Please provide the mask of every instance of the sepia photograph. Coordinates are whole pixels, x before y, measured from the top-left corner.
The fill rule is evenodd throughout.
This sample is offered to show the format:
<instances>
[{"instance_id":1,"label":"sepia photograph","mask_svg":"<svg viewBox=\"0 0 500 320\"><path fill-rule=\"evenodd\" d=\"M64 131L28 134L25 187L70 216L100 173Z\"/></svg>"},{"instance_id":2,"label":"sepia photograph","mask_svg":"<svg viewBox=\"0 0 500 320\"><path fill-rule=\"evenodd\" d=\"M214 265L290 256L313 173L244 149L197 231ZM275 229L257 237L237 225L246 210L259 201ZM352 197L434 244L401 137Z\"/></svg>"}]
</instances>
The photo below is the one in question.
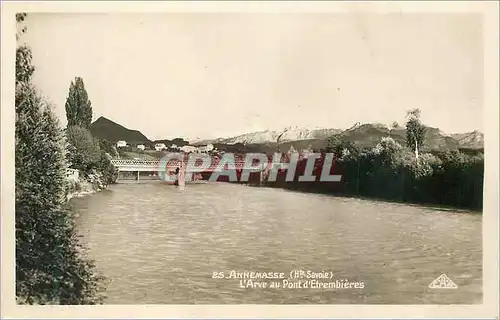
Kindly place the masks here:
<instances>
[{"instance_id":1,"label":"sepia photograph","mask_svg":"<svg viewBox=\"0 0 500 320\"><path fill-rule=\"evenodd\" d=\"M464 305L485 304L485 216L498 213L486 211L485 154L498 152L498 137L488 137L487 111L499 107L486 98L485 17L480 11L380 12L300 11L256 10L200 10L97 12L49 10L16 10L10 19L15 20L15 77L15 88L10 89L10 115L2 123L12 122L12 151L12 274L16 306L64 305L248 305ZM498 192L498 168L491 180ZM498 134L498 118L490 126ZM2 204L7 195L2 187Z\"/></svg>"}]
</instances>

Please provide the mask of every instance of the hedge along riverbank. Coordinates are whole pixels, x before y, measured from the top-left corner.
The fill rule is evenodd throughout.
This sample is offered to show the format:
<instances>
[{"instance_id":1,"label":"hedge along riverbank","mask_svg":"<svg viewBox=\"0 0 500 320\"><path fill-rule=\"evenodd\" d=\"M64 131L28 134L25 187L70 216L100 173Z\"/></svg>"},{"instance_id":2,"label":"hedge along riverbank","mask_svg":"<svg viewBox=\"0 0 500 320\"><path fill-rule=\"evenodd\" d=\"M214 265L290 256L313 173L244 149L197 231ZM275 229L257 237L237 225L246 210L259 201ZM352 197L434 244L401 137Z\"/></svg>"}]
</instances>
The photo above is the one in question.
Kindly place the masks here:
<instances>
[{"instance_id":1,"label":"hedge along riverbank","mask_svg":"<svg viewBox=\"0 0 500 320\"><path fill-rule=\"evenodd\" d=\"M315 182L299 182L298 177L304 174L307 159L299 160L293 181L285 182L287 171L280 171L275 182L269 181L264 182L265 186L320 193L377 198L386 200L424 204L431 204L478 210L482 210L483 202L484 159L482 152L476 155L469 155L456 150L444 152L438 155L423 153L417 159L414 153L400 145L390 138L384 138L377 146L369 150L361 150L354 144L349 144L344 148L336 151L337 157L333 164L331 174L342 174L342 182L320 182L319 177L322 169L323 159L317 159L313 174L317 177Z\"/></svg>"}]
</instances>

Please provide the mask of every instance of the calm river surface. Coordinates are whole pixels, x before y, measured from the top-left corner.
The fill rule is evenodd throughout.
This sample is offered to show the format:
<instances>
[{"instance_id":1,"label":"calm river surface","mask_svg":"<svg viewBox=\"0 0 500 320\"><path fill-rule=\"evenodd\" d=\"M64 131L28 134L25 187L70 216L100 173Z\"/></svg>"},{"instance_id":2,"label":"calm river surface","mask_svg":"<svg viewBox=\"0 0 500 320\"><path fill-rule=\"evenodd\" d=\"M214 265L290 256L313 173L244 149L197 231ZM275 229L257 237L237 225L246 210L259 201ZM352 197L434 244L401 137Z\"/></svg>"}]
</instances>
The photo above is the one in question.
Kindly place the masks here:
<instances>
[{"instance_id":1,"label":"calm river surface","mask_svg":"<svg viewBox=\"0 0 500 320\"><path fill-rule=\"evenodd\" d=\"M109 280L106 303L115 304L410 304L482 303L482 231L480 214L427 208L407 205L293 192L279 189L257 188L221 183L189 185L183 190L157 182L146 182L115 185L100 193L71 200L78 215L78 227L98 268ZM316 272L326 271L333 276L331 280L319 279L324 282L346 279L351 282L364 283L364 289L306 288L240 288L240 279L212 279L213 272L223 272L228 277L230 271L283 272L287 279L294 268ZM430 289L427 285L444 273L457 285L458 289Z\"/></svg>"}]
</instances>

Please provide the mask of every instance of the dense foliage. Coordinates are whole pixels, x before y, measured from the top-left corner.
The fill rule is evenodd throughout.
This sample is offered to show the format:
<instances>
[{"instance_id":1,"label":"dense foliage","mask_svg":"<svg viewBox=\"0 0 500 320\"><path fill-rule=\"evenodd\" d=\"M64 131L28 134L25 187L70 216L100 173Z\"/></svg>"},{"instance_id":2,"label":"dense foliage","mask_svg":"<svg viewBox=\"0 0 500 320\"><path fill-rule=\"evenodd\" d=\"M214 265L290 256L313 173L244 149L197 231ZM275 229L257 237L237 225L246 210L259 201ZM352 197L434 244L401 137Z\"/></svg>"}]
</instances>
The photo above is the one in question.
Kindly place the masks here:
<instances>
[{"instance_id":1,"label":"dense foliage","mask_svg":"<svg viewBox=\"0 0 500 320\"><path fill-rule=\"evenodd\" d=\"M67 148L67 158L71 168L79 170L83 178L89 178L90 175L98 175L102 176L102 184L110 184L115 182L118 174L111 162L111 158L117 151L105 141L102 141L93 137L88 129L77 126L71 126L66 128ZM109 150L112 154L108 154Z\"/></svg>"},{"instance_id":2,"label":"dense foliage","mask_svg":"<svg viewBox=\"0 0 500 320\"><path fill-rule=\"evenodd\" d=\"M482 209L484 166L484 157L482 153L475 155L468 155L457 150L444 152L437 155L425 152L416 158L413 150L402 146L390 138L383 138L377 146L371 149L362 150L353 143L333 137L326 142L325 152L333 152L336 156L331 173L337 173L342 175L342 182L319 182L323 162L320 158L316 163L315 174L318 180L310 183L298 182L298 177L302 175L305 169L306 160L299 161L293 182L285 182L286 171L279 172L277 182L266 182L268 186L316 192L372 197L398 201L434 204L477 209Z\"/></svg>"},{"instance_id":3,"label":"dense foliage","mask_svg":"<svg viewBox=\"0 0 500 320\"><path fill-rule=\"evenodd\" d=\"M99 141L93 138L89 131L84 128L77 126L68 126L66 130L66 134L68 145L67 147L68 151L68 159L71 167L79 170L84 174L88 173L93 169L97 169L97 162L100 157L100 150Z\"/></svg>"},{"instance_id":4,"label":"dense foliage","mask_svg":"<svg viewBox=\"0 0 500 320\"><path fill-rule=\"evenodd\" d=\"M93 264L86 256L75 229L74 217L68 207L67 194L65 149L63 132L57 119L51 108L31 83L31 77L35 69L31 64L32 56L29 46L19 45L16 53L15 124L15 216L16 238L16 296L18 303L37 304L94 304L100 302L101 277L96 273ZM25 15L18 15L17 20L20 24L24 19Z\"/></svg>"},{"instance_id":5,"label":"dense foliage","mask_svg":"<svg viewBox=\"0 0 500 320\"><path fill-rule=\"evenodd\" d=\"M98 139L100 149L111 156L111 158L118 158L119 156L118 151L115 145L111 142L107 140L103 139Z\"/></svg>"}]
</instances>

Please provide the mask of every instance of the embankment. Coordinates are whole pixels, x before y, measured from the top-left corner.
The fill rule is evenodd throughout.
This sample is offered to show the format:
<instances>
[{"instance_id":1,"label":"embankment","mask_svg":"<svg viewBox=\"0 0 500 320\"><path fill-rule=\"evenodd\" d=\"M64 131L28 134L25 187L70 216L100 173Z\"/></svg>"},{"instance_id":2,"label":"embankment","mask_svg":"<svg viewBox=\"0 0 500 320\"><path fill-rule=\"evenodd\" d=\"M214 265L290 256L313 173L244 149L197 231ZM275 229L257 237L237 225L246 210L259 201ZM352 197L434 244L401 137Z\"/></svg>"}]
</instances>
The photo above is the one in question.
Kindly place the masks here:
<instances>
[{"instance_id":1,"label":"embankment","mask_svg":"<svg viewBox=\"0 0 500 320\"><path fill-rule=\"evenodd\" d=\"M104 182L103 175L99 173L94 172L85 176L82 175L76 170L67 175L68 191L68 200L75 197L80 197L89 194L95 193L100 191L106 188L107 186Z\"/></svg>"}]
</instances>

